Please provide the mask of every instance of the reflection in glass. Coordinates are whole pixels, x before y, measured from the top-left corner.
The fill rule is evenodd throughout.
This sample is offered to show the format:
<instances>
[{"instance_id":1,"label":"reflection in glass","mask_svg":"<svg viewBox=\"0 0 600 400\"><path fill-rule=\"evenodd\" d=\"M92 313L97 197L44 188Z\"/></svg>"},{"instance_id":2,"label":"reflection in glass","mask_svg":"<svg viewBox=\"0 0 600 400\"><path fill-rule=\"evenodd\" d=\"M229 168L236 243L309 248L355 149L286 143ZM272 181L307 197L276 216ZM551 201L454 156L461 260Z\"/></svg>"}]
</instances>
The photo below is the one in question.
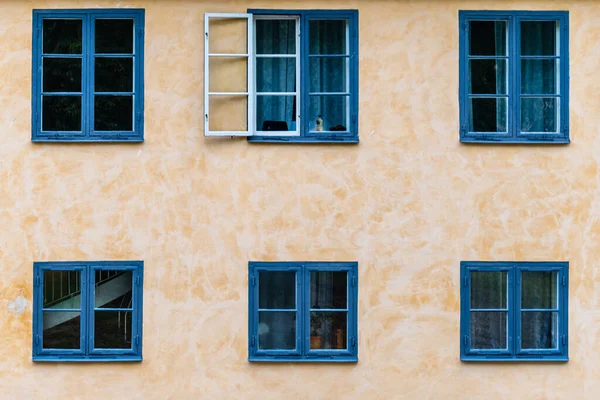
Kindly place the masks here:
<instances>
[{"instance_id":1,"label":"reflection in glass","mask_svg":"<svg viewBox=\"0 0 600 400\"><path fill-rule=\"evenodd\" d=\"M48 54L82 54L82 20L78 19L43 19L43 53Z\"/></svg>"},{"instance_id":2,"label":"reflection in glass","mask_svg":"<svg viewBox=\"0 0 600 400\"><path fill-rule=\"evenodd\" d=\"M507 56L507 21L469 21L469 55L474 56Z\"/></svg>"},{"instance_id":3,"label":"reflection in glass","mask_svg":"<svg viewBox=\"0 0 600 400\"><path fill-rule=\"evenodd\" d=\"M347 308L347 292L348 280L346 271L310 271L310 307L313 309L343 309Z\"/></svg>"},{"instance_id":4,"label":"reflection in glass","mask_svg":"<svg viewBox=\"0 0 600 400\"><path fill-rule=\"evenodd\" d=\"M80 349L81 346L80 341L80 312L57 312L43 311L43 322L42 345L43 349Z\"/></svg>"},{"instance_id":5,"label":"reflection in glass","mask_svg":"<svg viewBox=\"0 0 600 400\"><path fill-rule=\"evenodd\" d=\"M311 93L332 93L330 92L344 93L349 91L348 85L349 83L348 78L349 60L345 57L326 58L318 57L311 57L309 63L310 67L309 76L309 87Z\"/></svg>"},{"instance_id":6,"label":"reflection in glass","mask_svg":"<svg viewBox=\"0 0 600 400\"><path fill-rule=\"evenodd\" d=\"M558 28L558 22L554 21L521 21L521 55L526 56L549 56L558 55Z\"/></svg>"},{"instance_id":7,"label":"reflection in glass","mask_svg":"<svg viewBox=\"0 0 600 400\"><path fill-rule=\"evenodd\" d=\"M266 54L270 55L275 54L296 54L295 46L296 42L295 37L295 20L273 20L257 19L255 32L256 42L256 55Z\"/></svg>"},{"instance_id":8,"label":"reflection in glass","mask_svg":"<svg viewBox=\"0 0 600 400\"><path fill-rule=\"evenodd\" d=\"M81 304L81 295L80 291L81 285L81 271L76 271L44 270L43 277L43 308L70 309L79 309Z\"/></svg>"},{"instance_id":9,"label":"reflection in glass","mask_svg":"<svg viewBox=\"0 0 600 400\"><path fill-rule=\"evenodd\" d=\"M53 58L43 57L43 92L81 92L81 71L82 58Z\"/></svg>"},{"instance_id":10,"label":"reflection in glass","mask_svg":"<svg viewBox=\"0 0 600 400\"><path fill-rule=\"evenodd\" d=\"M95 92L133 92L133 58L122 58L96 57L95 62Z\"/></svg>"},{"instance_id":11,"label":"reflection in glass","mask_svg":"<svg viewBox=\"0 0 600 400\"><path fill-rule=\"evenodd\" d=\"M132 348L132 313L129 311L94 311L94 347L105 349L128 349Z\"/></svg>"},{"instance_id":12,"label":"reflection in glass","mask_svg":"<svg viewBox=\"0 0 600 400\"><path fill-rule=\"evenodd\" d=\"M471 283L471 291L470 296L471 302L470 309L505 309L507 306L507 271L493 271L487 272L475 271L471 271L470 275Z\"/></svg>"},{"instance_id":13,"label":"reflection in glass","mask_svg":"<svg viewBox=\"0 0 600 400\"><path fill-rule=\"evenodd\" d=\"M557 312L522 312L522 340L521 347L524 349L556 349L558 346L558 316Z\"/></svg>"},{"instance_id":14,"label":"reflection in glass","mask_svg":"<svg viewBox=\"0 0 600 400\"><path fill-rule=\"evenodd\" d=\"M558 302L558 271L522 271L522 280L521 309L553 309L557 308Z\"/></svg>"},{"instance_id":15,"label":"reflection in glass","mask_svg":"<svg viewBox=\"0 0 600 400\"><path fill-rule=\"evenodd\" d=\"M507 98L472 98L468 101L470 102L469 113L469 132L507 132Z\"/></svg>"},{"instance_id":16,"label":"reflection in glass","mask_svg":"<svg viewBox=\"0 0 600 400\"><path fill-rule=\"evenodd\" d=\"M521 94L558 94L558 84L557 80L558 72L558 60L553 60L522 59L521 62Z\"/></svg>"},{"instance_id":17,"label":"reflection in glass","mask_svg":"<svg viewBox=\"0 0 600 400\"><path fill-rule=\"evenodd\" d=\"M94 308L132 308L132 283L133 271L106 270L95 270Z\"/></svg>"},{"instance_id":18,"label":"reflection in glass","mask_svg":"<svg viewBox=\"0 0 600 400\"><path fill-rule=\"evenodd\" d=\"M259 309L295 309L296 305L296 271L259 271L258 276L259 300Z\"/></svg>"},{"instance_id":19,"label":"reflection in glass","mask_svg":"<svg viewBox=\"0 0 600 400\"><path fill-rule=\"evenodd\" d=\"M133 29L134 23L133 19L97 19L95 25L95 54L105 54L109 53L116 54L133 54L133 46L134 38Z\"/></svg>"},{"instance_id":20,"label":"reflection in glass","mask_svg":"<svg viewBox=\"0 0 600 400\"><path fill-rule=\"evenodd\" d=\"M310 312L310 349L347 349L347 312Z\"/></svg>"},{"instance_id":21,"label":"reflection in glass","mask_svg":"<svg viewBox=\"0 0 600 400\"><path fill-rule=\"evenodd\" d=\"M469 61L469 94L507 94L507 81L508 77L507 72L507 60L474 59Z\"/></svg>"},{"instance_id":22,"label":"reflection in glass","mask_svg":"<svg viewBox=\"0 0 600 400\"><path fill-rule=\"evenodd\" d=\"M94 99L94 130L99 131L133 131L133 96L104 96L96 95Z\"/></svg>"},{"instance_id":23,"label":"reflection in glass","mask_svg":"<svg viewBox=\"0 0 600 400\"><path fill-rule=\"evenodd\" d=\"M471 312L470 319L470 336L472 349L507 349L507 312Z\"/></svg>"},{"instance_id":24,"label":"reflection in glass","mask_svg":"<svg viewBox=\"0 0 600 400\"><path fill-rule=\"evenodd\" d=\"M348 54L347 45L347 30L348 22L344 19L337 20L310 20L309 27L309 55L330 55L334 54L339 55L344 54Z\"/></svg>"},{"instance_id":25,"label":"reflection in glass","mask_svg":"<svg viewBox=\"0 0 600 400\"><path fill-rule=\"evenodd\" d=\"M42 96L42 131L81 131L81 96Z\"/></svg>"},{"instance_id":26,"label":"reflection in glass","mask_svg":"<svg viewBox=\"0 0 600 400\"><path fill-rule=\"evenodd\" d=\"M296 348L296 312L269 312L259 311L258 332L258 348L262 350L292 350Z\"/></svg>"},{"instance_id":27,"label":"reflection in glass","mask_svg":"<svg viewBox=\"0 0 600 400\"><path fill-rule=\"evenodd\" d=\"M559 98L549 98L538 97L534 98L521 98L521 132L532 132L555 133L557 132L558 124L557 122L559 109L558 104Z\"/></svg>"}]
</instances>

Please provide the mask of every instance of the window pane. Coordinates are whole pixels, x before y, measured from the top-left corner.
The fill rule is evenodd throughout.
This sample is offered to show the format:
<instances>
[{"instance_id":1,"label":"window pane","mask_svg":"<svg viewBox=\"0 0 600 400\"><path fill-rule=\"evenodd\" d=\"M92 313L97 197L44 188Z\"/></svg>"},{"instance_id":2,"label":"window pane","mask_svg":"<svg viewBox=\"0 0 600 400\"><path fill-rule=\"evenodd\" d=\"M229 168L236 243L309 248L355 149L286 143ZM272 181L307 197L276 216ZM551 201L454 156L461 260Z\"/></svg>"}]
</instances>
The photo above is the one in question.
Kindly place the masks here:
<instances>
[{"instance_id":1,"label":"window pane","mask_svg":"<svg viewBox=\"0 0 600 400\"><path fill-rule=\"evenodd\" d=\"M557 98L521 98L521 132L532 132L553 133L557 132L557 121L558 117L557 113L559 109Z\"/></svg>"},{"instance_id":2,"label":"window pane","mask_svg":"<svg viewBox=\"0 0 600 400\"><path fill-rule=\"evenodd\" d=\"M311 349L347 349L347 312L310 312L310 332L311 330L310 345Z\"/></svg>"},{"instance_id":3,"label":"window pane","mask_svg":"<svg viewBox=\"0 0 600 400\"><path fill-rule=\"evenodd\" d=\"M258 344L260 350L292 350L296 348L296 312L259 312L258 335L259 335Z\"/></svg>"},{"instance_id":4,"label":"window pane","mask_svg":"<svg viewBox=\"0 0 600 400\"><path fill-rule=\"evenodd\" d=\"M133 58L121 58L97 57L95 60L95 92L133 92Z\"/></svg>"},{"instance_id":5,"label":"window pane","mask_svg":"<svg viewBox=\"0 0 600 400\"><path fill-rule=\"evenodd\" d=\"M132 313L128 311L94 311L94 347L106 349L130 349L132 346L131 334L132 336Z\"/></svg>"},{"instance_id":6,"label":"window pane","mask_svg":"<svg viewBox=\"0 0 600 400\"><path fill-rule=\"evenodd\" d=\"M94 307L99 308L132 308L132 281L133 271L102 270L95 270L95 284Z\"/></svg>"},{"instance_id":7,"label":"window pane","mask_svg":"<svg viewBox=\"0 0 600 400\"><path fill-rule=\"evenodd\" d=\"M521 55L530 56L545 56L558 55L558 22L554 21L521 21Z\"/></svg>"},{"instance_id":8,"label":"window pane","mask_svg":"<svg viewBox=\"0 0 600 400\"><path fill-rule=\"evenodd\" d=\"M133 96L100 96L96 95L94 103L94 129L97 131L133 131Z\"/></svg>"},{"instance_id":9,"label":"window pane","mask_svg":"<svg viewBox=\"0 0 600 400\"><path fill-rule=\"evenodd\" d=\"M558 348L558 312L522 312L522 340L521 347L524 349L554 349Z\"/></svg>"},{"instance_id":10,"label":"window pane","mask_svg":"<svg viewBox=\"0 0 600 400\"><path fill-rule=\"evenodd\" d=\"M42 131L81 131L81 96L42 96Z\"/></svg>"},{"instance_id":11,"label":"window pane","mask_svg":"<svg viewBox=\"0 0 600 400\"><path fill-rule=\"evenodd\" d=\"M296 271L259 271L258 275L259 295L259 309L295 309L296 305Z\"/></svg>"},{"instance_id":12,"label":"window pane","mask_svg":"<svg viewBox=\"0 0 600 400\"><path fill-rule=\"evenodd\" d=\"M257 58L256 63L256 92L296 92L296 58Z\"/></svg>"},{"instance_id":13,"label":"window pane","mask_svg":"<svg viewBox=\"0 0 600 400\"><path fill-rule=\"evenodd\" d=\"M348 131L348 106L349 100L347 96L326 95L322 96L310 96L309 105L309 120L308 122L310 131Z\"/></svg>"},{"instance_id":14,"label":"window pane","mask_svg":"<svg viewBox=\"0 0 600 400\"><path fill-rule=\"evenodd\" d=\"M133 30L134 23L132 19L97 19L95 25L95 53L132 54L133 50L134 37Z\"/></svg>"},{"instance_id":15,"label":"window pane","mask_svg":"<svg viewBox=\"0 0 600 400\"><path fill-rule=\"evenodd\" d=\"M507 60L488 60L475 59L469 61L470 66L469 73L469 94L507 94Z\"/></svg>"},{"instance_id":16,"label":"window pane","mask_svg":"<svg viewBox=\"0 0 600 400\"><path fill-rule=\"evenodd\" d=\"M312 55L329 54L327 55L336 54L336 55L349 53L347 45L347 20L311 20L309 24L309 53Z\"/></svg>"},{"instance_id":17,"label":"window pane","mask_svg":"<svg viewBox=\"0 0 600 400\"><path fill-rule=\"evenodd\" d=\"M296 96L257 96L256 106L257 108L257 130L262 131L296 131Z\"/></svg>"},{"instance_id":18,"label":"window pane","mask_svg":"<svg viewBox=\"0 0 600 400\"><path fill-rule=\"evenodd\" d=\"M469 21L469 55L478 56L507 56L507 21Z\"/></svg>"},{"instance_id":19,"label":"window pane","mask_svg":"<svg viewBox=\"0 0 600 400\"><path fill-rule=\"evenodd\" d=\"M558 307L558 271L535 272L529 271L522 271L522 296L521 305L522 309L554 309Z\"/></svg>"},{"instance_id":20,"label":"window pane","mask_svg":"<svg viewBox=\"0 0 600 400\"><path fill-rule=\"evenodd\" d=\"M342 92L344 93L349 91L348 72L348 58L344 57L327 58L315 57L310 57L310 66L309 85L311 93L320 92Z\"/></svg>"},{"instance_id":21,"label":"window pane","mask_svg":"<svg viewBox=\"0 0 600 400\"><path fill-rule=\"evenodd\" d=\"M470 323L471 349L507 349L507 312L471 312Z\"/></svg>"},{"instance_id":22,"label":"window pane","mask_svg":"<svg viewBox=\"0 0 600 400\"><path fill-rule=\"evenodd\" d=\"M470 101L469 132L507 132L507 98L471 98Z\"/></svg>"},{"instance_id":23,"label":"window pane","mask_svg":"<svg viewBox=\"0 0 600 400\"><path fill-rule=\"evenodd\" d=\"M507 308L507 287L508 283L507 276L507 271L492 271L488 272L472 271L470 275L471 283L471 303L470 307L473 309L503 309Z\"/></svg>"},{"instance_id":24,"label":"window pane","mask_svg":"<svg viewBox=\"0 0 600 400\"><path fill-rule=\"evenodd\" d=\"M81 275L80 271L65 271L45 270L43 276L43 308L70 309L79 309L81 302L81 295L80 290L81 286Z\"/></svg>"},{"instance_id":25,"label":"window pane","mask_svg":"<svg viewBox=\"0 0 600 400\"><path fill-rule=\"evenodd\" d=\"M82 54L82 20L78 19L43 19L43 53L48 54Z\"/></svg>"},{"instance_id":26,"label":"window pane","mask_svg":"<svg viewBox=\"0 0 600 400\"><path fill-rule=\"evenodd\" d=\"M256 22L256 54L296 54L295 26L296 20L264 20L258 19Z\"/></svg>"},{"instance_id":27,"label":"window pane","mask_svg":"<svg viewBox=\"0 0 600 400\"><path fill-rule=\"evenodd\" d=\"M347 308L347 293L348 279L346 271L310 271L310 307L313 309L343 309Z\"/></svg>"},{"instance_id":28,"label":"window pane","mask_svg":"<svg viewBox=\"0 0 600 400\"><path fill-rule=\"evenodd\" d=\"M43 312L43 324L42 347L46 349L80 349L80 312Z\"/></svg>"},{"instance_id":29,"label":"window pane","mask_svg":"<svg viewBox=\"0 0 600 400\"><path fill-rule=\"evenodd\" d=\"M43 57L43 92L81 92L81 70L82 60L79 58L53 58Z\"/></svg>"},{"instance_id":30,"label":"window pane","mask_svg":"<svg viewBox=\"0 0 600 400\"><path fill-rule=\"evenodd\" d=\"M548 60L526 59L521 59L521 94L558 94L558 87L559 87L557 79L558 75L558 60Z\"/></svg>"}]
</instances>

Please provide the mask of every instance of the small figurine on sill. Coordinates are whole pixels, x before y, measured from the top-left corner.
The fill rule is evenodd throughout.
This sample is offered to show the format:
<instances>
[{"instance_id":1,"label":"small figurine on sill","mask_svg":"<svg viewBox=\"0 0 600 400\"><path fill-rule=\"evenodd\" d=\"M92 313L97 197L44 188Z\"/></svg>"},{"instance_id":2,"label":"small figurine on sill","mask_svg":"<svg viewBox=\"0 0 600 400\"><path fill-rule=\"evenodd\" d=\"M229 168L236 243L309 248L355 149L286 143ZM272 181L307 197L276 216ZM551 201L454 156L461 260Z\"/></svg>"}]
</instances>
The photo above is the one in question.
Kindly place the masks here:
<instances>
[{"instance_id":1,"label":"small figurine on sill","mask_svg":"<svg viewBox=\"0 0 600 400\"><path fill-rule=\"evenodd\" d=\"M319 132L323 131L323 120L321 116L322 115L318 115L316 121L316 128L315 130Z\"/></svg>"}]
</instances>

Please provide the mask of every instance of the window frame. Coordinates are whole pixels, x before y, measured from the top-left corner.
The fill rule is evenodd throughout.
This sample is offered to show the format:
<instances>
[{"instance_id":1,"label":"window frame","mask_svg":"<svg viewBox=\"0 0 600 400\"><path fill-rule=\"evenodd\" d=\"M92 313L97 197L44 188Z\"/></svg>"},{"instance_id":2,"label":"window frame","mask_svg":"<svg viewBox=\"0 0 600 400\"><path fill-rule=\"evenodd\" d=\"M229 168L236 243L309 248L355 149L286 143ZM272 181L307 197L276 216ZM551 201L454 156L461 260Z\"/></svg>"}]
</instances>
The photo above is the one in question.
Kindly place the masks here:
<instances>
[{"instance_id":1,"label":"window frame","mask_svg":"<svg viewBox=\"0 0 600 400\"><path fill-rule=\"evenodd\" d=\"M569 262L501 262L461 261L460 296L461 300L460 323L460 361L507 362L540 361L545 362L549 361L564 362L568 361L568 312ZM474 271L507 271L507 349L471 349L470 344L470 316L471 312L470 303L471 277L470 273ZM556 349L521 349L522 324L521 319L521 276L523 271L558 271L557 292L558 300L557 304L558 322L557 342L558 346Z\"/></svg>"},{"instance_id":2,"label":"window frame","mask_svg":"<svg viewBox=\"0 0 600 400\"><path fill-rule=\"evenodd\" d=\"M33 275L32 354L32 361L37 362L136 362L142 361L143 301L143 261L105 261L81 262L62 261L58 262L34 262ZM94 282L96 270L107 270L132 271L132 325L131 329L132 349L95 349L94 344L94 295L95 291ZM44 274L46 270L63 271L81 271L80 333L80 349L43 349L43 286Z\"/></svg>"},{"instance_id":3,"label":"window frame","mask_svg":"<svg viewBox=\"0 0 600 400\"><path fill-rule=\"evenodd\" d=\"M60 142L64 143L79 142L117 142L124 143L131 142L135 143L144 141L144 58L145 10L132 8L112 9L34 9L32 21L32 113L31 117L32 137L32 142ZM42 51L42 23L43 19L82 19L82 70L81 131L42 131ZM134 38L133 61L133 112L132 131L94 131L94 97L95 23L95 19L134 19Z\"/></svg>"},{"instance_id":4,"label":"window frame","mask_svg":"<svg viewBox=\"0 0 600 400\"><path fill-rule=\"evenodd\" d=\"M517 144L570 144L569 111L569 11L501 11L481 10L477 11L461 10L459 14L459 108L460 120L459 135L461 143L494 143ZM558 125L558 133L523 133L520 129L520 102L521 96L520 83L521 79L520 72L520 21L557 21L560 25L559 52L558 59L560 63L558 78L560 79L559 94L555 97L559 98ZM469 21L478 20L492 21L503 20L507 21L507 40L508 52L506 57L507 61L508 80L507 85L507 132L469 132L469 95L468 91L469 73L468 65L469 59Z\"/></svg>"},{"instance_id":5,"label":"window frame","mask_svg":"<svg viewBox=\"0 0 600 400\"><path fill-rule=\"evenodd\" d=\"M250 261L249 265L248 286L249 290L248 361L253 362L320 362L353 363L358 361L358 312L358 262L254 262ZM258 350L258 290L259 286L258 275L259 271L296 271L296 350ZM348 348L344 350L310 350L310 271L346 271L348 275L347 297L348 301L347 317L347 338Z\"/></svg>"}]
</instances>

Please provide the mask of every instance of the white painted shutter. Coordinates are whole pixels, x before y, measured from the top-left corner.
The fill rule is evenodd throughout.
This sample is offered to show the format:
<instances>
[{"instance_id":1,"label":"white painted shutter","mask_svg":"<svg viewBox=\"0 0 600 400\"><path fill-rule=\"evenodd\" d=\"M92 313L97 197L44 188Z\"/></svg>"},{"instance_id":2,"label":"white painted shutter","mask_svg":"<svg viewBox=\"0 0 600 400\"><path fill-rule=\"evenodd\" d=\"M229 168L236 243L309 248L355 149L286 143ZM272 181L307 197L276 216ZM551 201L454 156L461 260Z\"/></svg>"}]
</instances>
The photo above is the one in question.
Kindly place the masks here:
<instances>
[{"instance_id":1,"label":"white painted shutter","mask_svg":"<svg viewBox=\"0 0 600 400\"><path fill-rule=\"evenodd\" d=\"M236 13L206 13L205 18L205 41L204 90L205 124L204 131L206 136L218 137L229 136L252 136L254 130L254 103L253 70L254 56L252 14ZM210 23L216 19L246 20L247 28L245 33L246 51L242 53L220 53L212 52L209 45L210 37ZM223 62L237 62L241 59L246 61L246 91L211 91L210 83L211 73L210 68L211 60L221 58ZM245 99L246 103L243 116L234 114L241 111L231 104L231 110L227 110L227 104L222 105L218 113L213 109L213 116L211 116L211 102L220 99L231 99L234 103L236 98ZM225 124L224 111L231 112L228 116L233 120L246 118L245 128L241 127L230 129L213 128Z\"/></svg>"}]
</instances>

